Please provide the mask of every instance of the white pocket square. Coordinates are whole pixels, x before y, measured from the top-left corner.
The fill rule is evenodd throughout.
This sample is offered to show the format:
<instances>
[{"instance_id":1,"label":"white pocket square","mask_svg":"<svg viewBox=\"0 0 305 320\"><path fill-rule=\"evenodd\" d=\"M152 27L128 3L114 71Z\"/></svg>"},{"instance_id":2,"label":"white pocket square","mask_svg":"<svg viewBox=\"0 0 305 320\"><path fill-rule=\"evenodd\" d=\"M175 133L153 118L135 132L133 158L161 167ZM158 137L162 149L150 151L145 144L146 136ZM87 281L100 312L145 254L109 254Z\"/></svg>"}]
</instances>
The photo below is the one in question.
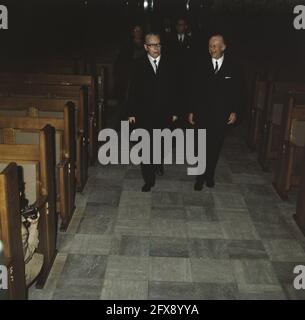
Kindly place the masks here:
<instances>
[{"instance_id":1,"label":"white pocket square","mask_svg":"<svg viewBox=\"0 0 305 320\"><path fill-rule=\"evenodd\" d=\"M227 76L226 75L225 79L231 79L231 77Z\"/></svg>"}]
</instances>

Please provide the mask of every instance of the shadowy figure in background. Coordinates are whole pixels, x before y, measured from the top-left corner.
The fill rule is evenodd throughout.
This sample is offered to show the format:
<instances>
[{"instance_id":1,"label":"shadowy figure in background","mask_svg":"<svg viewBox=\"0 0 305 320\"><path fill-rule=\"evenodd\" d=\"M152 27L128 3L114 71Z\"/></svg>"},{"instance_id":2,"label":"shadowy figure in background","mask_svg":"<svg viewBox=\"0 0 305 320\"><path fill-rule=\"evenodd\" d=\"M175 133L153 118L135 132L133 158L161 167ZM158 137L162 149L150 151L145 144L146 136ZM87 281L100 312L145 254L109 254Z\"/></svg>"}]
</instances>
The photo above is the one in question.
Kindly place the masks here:
<instances>
[{"instance_id":1,"label":"shadowy figure in background","mask_svg":"<svg viewBox=\"0 0 305 320\"><path fill-rule=\"evenodd\" d=\"M122 120L127 119L126 108L126 104L128 92L128 87L132 68L134 63L145 56L144 42L143 35L143 28L140 24L135 24L131 29L130 38L121 48L115 63L115 68L114 73L115 79L116 95L118 99L120 112L119 117L119 122Z\"/></svg>"},{"instance_id":2,"label":"shadowy figure in background","mask_svg":"<svg viewBox=\"0 0 305 320\"><path fill-rule=\"evenodd\" d=\"M179 119L177 125L181 127L185 127L185 123L186 119L182 116L185 115L187 108L187 98L190 92L191 78L191 73L193 69L193 65L197 51L191 35L189 34L190 29L187 22L186 18L178 18L175 25L175 29L168 40L165 47L165 54L175 63L178 74L179 80L179 85L177 94L179 94L179 99L181 107L179 108L182 112L182 114L179 114Z\"/></svg>"}]
</instances>

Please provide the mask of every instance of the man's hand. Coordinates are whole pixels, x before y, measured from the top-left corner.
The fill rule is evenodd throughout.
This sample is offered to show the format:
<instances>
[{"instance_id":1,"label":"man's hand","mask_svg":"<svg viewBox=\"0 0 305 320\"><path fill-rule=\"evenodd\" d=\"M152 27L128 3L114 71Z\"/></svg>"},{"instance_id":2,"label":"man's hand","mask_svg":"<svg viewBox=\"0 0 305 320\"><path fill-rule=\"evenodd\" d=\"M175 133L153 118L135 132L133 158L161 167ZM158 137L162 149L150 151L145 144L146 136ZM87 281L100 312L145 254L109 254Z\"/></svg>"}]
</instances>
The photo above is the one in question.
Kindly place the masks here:
<instances>
[{"instance_id":1,"label":"man's hand","mask_svg":"<svg viewBox=\"0 0 305 320\"><path fill-rule=\"evenodd\" d=\"M172 121L173 123L177 121L178 120L178 116L172 116Z\"/></svg>"},{"instance_id":2,"label":"man's hand","mask_svg":"<svg viewBox=\"0 0 305 320\"><path fill-rule=\"evenodd\" d=\"M134 117L129 117L128 120L130 124L134 124L136 122L136 118Z\"/></svg>"},{"instance_id":3,"label":"man's hand","mask_svg":"<svg viewBox=\"0 0 305 320\"><path fill-rule=\"evenodd\" d=\"M194 114L192 113L190 113L188 117L188 121L191 125L195 125L195 122L193 120Z\"/></svg>"},{"instance_id":4,"label":"man's hand","mask_svg":"<svg viewBox=\"0 0 305 320\"><path fill-rule=\"evenodd\" d=\"M237 118L237 114L235 113L231 113L228 120L227 124L230 125L234 124L236 122Z\"/></svg>"}]
</instances>

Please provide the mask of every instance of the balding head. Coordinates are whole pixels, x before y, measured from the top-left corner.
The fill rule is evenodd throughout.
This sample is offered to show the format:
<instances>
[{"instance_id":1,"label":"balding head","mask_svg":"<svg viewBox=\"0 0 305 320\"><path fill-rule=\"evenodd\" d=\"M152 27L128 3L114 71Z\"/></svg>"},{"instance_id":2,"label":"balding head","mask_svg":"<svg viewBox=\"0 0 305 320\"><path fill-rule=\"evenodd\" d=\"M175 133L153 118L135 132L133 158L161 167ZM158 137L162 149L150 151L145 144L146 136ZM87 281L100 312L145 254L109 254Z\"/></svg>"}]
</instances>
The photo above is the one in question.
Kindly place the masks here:
<instances>
[{"instance_id":1,"label":"balding head","mask_svg":"<svg viewBox=\"0 0 305 320\"><path fill-rule=\"evenodd\" d=\"M145 42L144 47L146 51L151 57L155 58L155 59L161 55L161 46L160 35L157 33L147 33L145 37Z\"/></svg>"},{"instance_id":2,"label":"balding head","mask_svg":"<svg viewBox=\"0 0 305 320\"><path fill-rule=\"evenodd\" d=\"M209 41L209 51L212 58L217 59L221 58L226 48L226 47L223 35L218 34L211 37Z\"/></svg>"}]
</instances>

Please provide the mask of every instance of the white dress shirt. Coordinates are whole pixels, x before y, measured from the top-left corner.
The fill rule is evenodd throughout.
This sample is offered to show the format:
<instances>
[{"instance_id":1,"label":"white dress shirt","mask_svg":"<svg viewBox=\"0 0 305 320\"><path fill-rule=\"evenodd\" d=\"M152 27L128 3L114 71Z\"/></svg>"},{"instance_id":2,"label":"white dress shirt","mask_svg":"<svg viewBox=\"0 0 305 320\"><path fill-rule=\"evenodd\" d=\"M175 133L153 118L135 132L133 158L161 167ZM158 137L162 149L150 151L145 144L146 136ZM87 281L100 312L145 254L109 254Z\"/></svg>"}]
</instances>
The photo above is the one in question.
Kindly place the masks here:
<instances>
[{"instance_id":1,"label":"white dress shirt","mask_svg":"<svg viewBox=\"0 0 305 320\"><path fill-rule=\"evenodd\" d=\"M178 40L180 43L181 39L183 43L185 36L185 34L178 34Z\"/></svg>"},{"instance_id":2,"label":"white dress shirt","mask_svg":"<svg viewBox=\"0 0 305 320\"><path fill-rule=\"evenodd\" d=\"M160 56L156 58L151 57L148 53L148 58L153 68L155 73L157 72L157 68L159 67L159 63L161 58L161 56ZM154 62L155 60L156 62L156 63Z\"/></svg>"},{"instance_id":3,"label":"white dress shirt","mask_svg":"<svg viewBox=\"0 0 305 320\"><path fill-rule=\"evenodd\" d=\"M212 60L214 71L216 66L216 60L218 64L218 70L220 70L224 60L224 54L222 57L218 59L212 58Z\"/></svg>"}]
</instances>

